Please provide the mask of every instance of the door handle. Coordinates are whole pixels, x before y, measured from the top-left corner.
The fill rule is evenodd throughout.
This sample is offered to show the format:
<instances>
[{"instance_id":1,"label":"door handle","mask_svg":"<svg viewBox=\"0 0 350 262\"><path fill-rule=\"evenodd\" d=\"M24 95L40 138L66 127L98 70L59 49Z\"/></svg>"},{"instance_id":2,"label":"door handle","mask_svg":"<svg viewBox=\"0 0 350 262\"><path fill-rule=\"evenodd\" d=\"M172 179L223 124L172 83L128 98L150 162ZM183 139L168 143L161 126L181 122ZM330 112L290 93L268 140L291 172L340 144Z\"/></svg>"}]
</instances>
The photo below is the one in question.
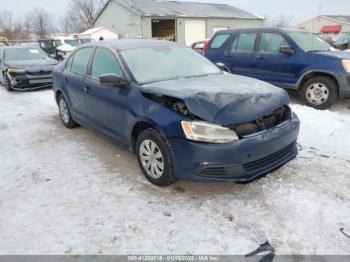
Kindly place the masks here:
<instances>
[{"instance_id":1,"label":"door handle","mask_svg":"<svg viewBox=\"0 0 350 262\"><path fill-rule=\"evenodd\" d=\"M88 87L84 87L84 91L87 93L91 92L90 91L90 87L86 86Z\"/></svg>"},{"instance_id":2,"label":"door handle","mask_svg":"<svg viewBox=\"0 0 350 262\"><path fill-rule=\"evenodd\" d=\"M257 55L256 58L262 60L265 58L264 55Z\"/></svg>"},{"instance_id":3,"label":"door handle","mask_svg":"<svg viewBox=\"0 0 350 262\"><path fill-rule=\"evenodd\" d=\"M67 83L68 81L68 79L66 78L64 78L64 83Z\"/></svg>"}]
</instances>

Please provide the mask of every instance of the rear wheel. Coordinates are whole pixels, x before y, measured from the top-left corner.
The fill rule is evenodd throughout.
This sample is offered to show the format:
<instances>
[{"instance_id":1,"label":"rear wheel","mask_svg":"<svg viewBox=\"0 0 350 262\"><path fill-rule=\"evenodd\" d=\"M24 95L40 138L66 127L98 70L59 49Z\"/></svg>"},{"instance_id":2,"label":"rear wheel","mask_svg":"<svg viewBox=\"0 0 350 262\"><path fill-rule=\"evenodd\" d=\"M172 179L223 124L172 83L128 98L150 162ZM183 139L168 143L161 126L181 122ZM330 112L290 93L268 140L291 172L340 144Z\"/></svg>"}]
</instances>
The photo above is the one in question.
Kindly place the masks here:
<instances>
[{"instance_id":1,"label":"rear wheel","mask_svg":"<svg viewBox=\"0 0 350 262\"><path fill-rule=\"evenodd\" d=\"M305 104L316 109L324 110L332 106L336 102L337 98L337 86L335 82L331 79L327 77L316 77L312 78L305 82L301 90L301 96Z\"/></svg>"},{"instance_id":2,"label":"rear wheel","mask_svg":"<svg viewBox=\"0 0 350 262\"><path fill-rule=\"evenodd\" d=\"M175 182L176 180L173 174L173 167L168 144L165 138L155 130L150 128L141 132L137 138L136 145L136 152L139 164L146 178L152 183L158 186L168 186Z\"/></svg>"},{"instance_id":3,"label":"rear wheel","mask_svg":"<svg viewBox=\"0 0 350 262\"><path fill-rule=\"evenodd\" d=\"M78 126L78 124L72 119L69 107L67 102L63 95L59 95L58 99L57 99L59 110L61 120L65 127L69 128L70 129L74 128Z\"/></svg>"}]
</instances>

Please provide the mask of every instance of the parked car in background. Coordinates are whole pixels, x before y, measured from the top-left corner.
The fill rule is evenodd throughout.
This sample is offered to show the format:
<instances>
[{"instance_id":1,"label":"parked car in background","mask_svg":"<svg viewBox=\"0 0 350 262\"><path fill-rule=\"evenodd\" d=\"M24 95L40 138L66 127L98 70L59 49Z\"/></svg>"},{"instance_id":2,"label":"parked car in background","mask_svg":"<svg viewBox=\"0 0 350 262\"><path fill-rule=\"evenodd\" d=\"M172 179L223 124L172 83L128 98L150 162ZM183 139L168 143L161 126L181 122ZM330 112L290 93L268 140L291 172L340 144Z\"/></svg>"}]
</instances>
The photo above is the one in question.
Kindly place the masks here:
<instances>
[{"instance_id":1,"label":"parked car in background","mask_svg":"<svg viewBox=\"0 0 350 262\"><path fill-rule=\"evenodd\" d=\"M38 47L25 46L23 47L6 47L0 48L0 82L6 85L7 90L11 91L14 90L33 90L52 86L52 69L58 63L56 60L49 58L47 54Z\"/></svg>"},{"instance_id":2,"label":"parked car in background","mask_svg":"<svg viewBox=\"0 0 350 262\"><path fill-rule=\"evenodd\" d=\"M191 48L201 54L203 54L204 49L205 45L209 40L209 39L205 40L204 40L196 42L191 45Z\"/></svg>"},{"instance_id":3,"label":"parked car in background","mask_svg":"<svg viewBox=\"0 0 350 262\"><path fill-rule=\"evenodd\" d=\"M54 82L54 91L62 122L67 128L72 128L79 124L96 130L118 141L136 153L141 169L148 180L159 186L166 186L178 179L198 181L249 181L281 166L292 159L297 155L296 143L299 131L299 120L288 105L289 97L285 91L267 83L250 78L224 73L204 57L189 48L165 41L147 40L115 40L98 42L78 48L66 61L56 66L53 74Z\"/></svg>"},{"instance_id":4,"label":"parked car in background","mask_svg":"<svg viewBox=\"0 0 350 262\"><path fill-rule=\"evenodd\" d=\"M345 50L350 49L350 35L346 36L343 36L336 40L334 44L334 47L337 49L341 50Z\"/></svg>"},{"instance_id":5,"label":"parked car in background","mask_svg":"<svg viewBox=\"0 0 350 262\"><path fill-rule=\"evenodd\" d=\"M75 48L79 46L87 43L91 43L93 41L90 39L83 38L61 37L51 37L53 38L39 40L39 43L42 49L49 54L55 58L60 61L64 60Z\"/></svg>"},{"instance_id":6,"label":"parked car in background","mask_svg":"<svg viewBox=\"0 0 350 262\"><path fill-rule=\"evenodd\" d=\"M332 37L327 35L319 35L318 37L322 40L329 44L329 45L334 46L334 41Z\"/></svg>"},{"instance_id":7,"label":"parked car in background","mask_svg":"<svg viewBox=\"0 0 350 262\"><path fill-rule=\"evenodd\" d=\"M247 76L262 80L287 89L299 90L301 97L306 104L317 109L328 109L339 98L350 98L350 54L345 52L339 52L331 51L331 46L318 38L313 33L294 29L243 29L241 30L233 30L221 31L215 34L208 44L206 50L204 50L205 56L213 62L218 64L227 71L235 74Z\"/></svg>"}]
</instances>

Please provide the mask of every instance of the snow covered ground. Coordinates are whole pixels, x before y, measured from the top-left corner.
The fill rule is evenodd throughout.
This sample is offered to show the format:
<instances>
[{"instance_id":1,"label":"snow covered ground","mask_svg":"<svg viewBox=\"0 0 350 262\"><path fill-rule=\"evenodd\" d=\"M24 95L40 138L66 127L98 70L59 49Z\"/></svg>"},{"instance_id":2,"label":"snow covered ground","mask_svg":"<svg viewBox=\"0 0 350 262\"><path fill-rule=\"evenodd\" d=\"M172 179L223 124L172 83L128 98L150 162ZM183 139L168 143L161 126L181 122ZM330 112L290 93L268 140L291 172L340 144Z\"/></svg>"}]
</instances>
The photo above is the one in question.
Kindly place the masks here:
<instances>
[{"instance_id":1,"label":"snow covered ground","mask_svg":"<svg viewBox=\"0 0 350 262\"><path fill-rule=\"evenodd\" d=\"M249 184L219 183L199 183L179 182L168 188L157 188L146 181L140 172L136 159L132 154L108 140L83 128L68 130L61 125L51 90L25 93L9 93L0 87L0 254L202 254L247 254L268 239L278 254L350 254L350 240L340 232L341 227L350 233L350 134L350 101L343 101L330 111L321 112L295 103L293 107L301 119L300 154L298 158L277 171Z\"/></svg>"}]
</instances>

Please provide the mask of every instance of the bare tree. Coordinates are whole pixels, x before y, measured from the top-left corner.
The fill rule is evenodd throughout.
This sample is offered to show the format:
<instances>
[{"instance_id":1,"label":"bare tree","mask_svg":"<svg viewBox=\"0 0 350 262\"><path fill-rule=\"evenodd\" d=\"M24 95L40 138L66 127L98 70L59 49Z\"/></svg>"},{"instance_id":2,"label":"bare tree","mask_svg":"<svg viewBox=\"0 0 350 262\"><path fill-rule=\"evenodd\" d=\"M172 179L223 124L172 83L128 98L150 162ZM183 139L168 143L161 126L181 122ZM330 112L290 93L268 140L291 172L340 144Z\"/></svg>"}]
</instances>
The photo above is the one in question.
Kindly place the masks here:
<instances>
[{"instance_id":1,"label":"bare tree","mask_svg":"<svg viewBox=\"0 0 350 262\"><path fill-rule=\"evenodd\" d=\"M61 29L67 33L77 32L93 27L93 22L98 13L107 1L108 0L71 0L71 3L66 15L63 19L61 23Z\"/></svg>"},{"instance_id":2,"label":"bare tree","mask_svg":"<svg viewBox=\"0 0 350 262\"><path fill-rule=\"evenodd\" d=\"M265 21L265 27L272 27L283 28L290 27L291 25L292 17L293 19L292 15L281 14L273 18L267 18Z\"/></svg>"},{"instance_id":3,"label":"bare tree","mask_svg":"<svg viewBox=\"0 0 350 262\"><path fill-rule=\"evenodd\" d=\"M5 10L1 10L3 11L0 11L0 31L1 35L2 35L8 38L8 39L12 39L13 37L12 33L13 29L13 14L9 11Z\"/></svg>"},{"instance_id":4,"label":"bare tree","mask_svg":"<svg viewBox=\"0 0 350 262\"><path fill-rule=\"evenodd\" d=\"M30 29L31 32L36 35L37 38L43 38L50 34L52 30L52 22L50 14L43 8L35 8L27 14L26 19L26 24Z\"/></svg>"}]
</instances>

